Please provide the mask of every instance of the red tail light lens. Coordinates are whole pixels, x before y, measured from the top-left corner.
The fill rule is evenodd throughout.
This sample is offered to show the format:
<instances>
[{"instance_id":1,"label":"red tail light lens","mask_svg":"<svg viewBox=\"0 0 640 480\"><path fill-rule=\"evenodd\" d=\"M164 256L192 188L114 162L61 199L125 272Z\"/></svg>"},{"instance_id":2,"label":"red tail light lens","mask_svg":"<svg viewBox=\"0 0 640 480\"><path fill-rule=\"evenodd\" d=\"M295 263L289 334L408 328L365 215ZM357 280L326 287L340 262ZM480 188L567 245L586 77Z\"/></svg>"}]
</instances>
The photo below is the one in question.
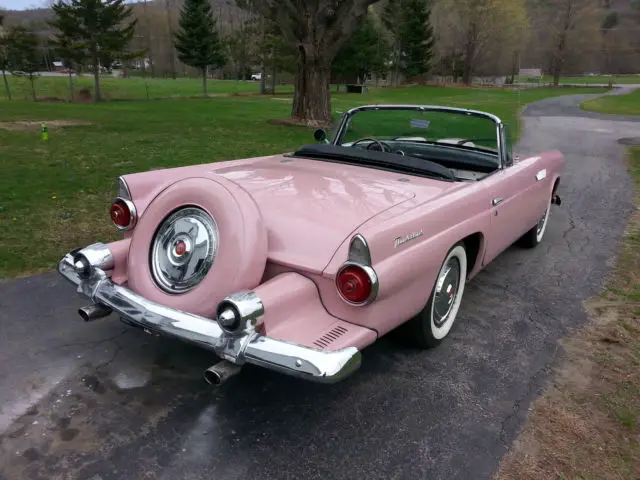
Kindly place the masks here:
<instances>
[{"instance_id":1,"label":"red tail light lens","mask_svg":"<svg viewBox=\"0 0 640 480\"><path fill-rule=\"evenodd\" d=\"M372 279L368 272L363 267L356 265L348 265L339 272L336 280L338 290L344 299L352 303L358 304L366 302L371 296L373 289L373 284Z\"/></svg>"},{"instance_id":2,"label":"red tail light lens","mask_svg":"<svg viewBox=\"0 0 640 480\"><path fill-rule=\"evenodd\" d=\"M114 223L118 228L123 229L129 228L132 224L134 213L126 201L122 199L116 199L113 203L110 209L110 214L111 218Z\"/></svg>"}]
</instances>

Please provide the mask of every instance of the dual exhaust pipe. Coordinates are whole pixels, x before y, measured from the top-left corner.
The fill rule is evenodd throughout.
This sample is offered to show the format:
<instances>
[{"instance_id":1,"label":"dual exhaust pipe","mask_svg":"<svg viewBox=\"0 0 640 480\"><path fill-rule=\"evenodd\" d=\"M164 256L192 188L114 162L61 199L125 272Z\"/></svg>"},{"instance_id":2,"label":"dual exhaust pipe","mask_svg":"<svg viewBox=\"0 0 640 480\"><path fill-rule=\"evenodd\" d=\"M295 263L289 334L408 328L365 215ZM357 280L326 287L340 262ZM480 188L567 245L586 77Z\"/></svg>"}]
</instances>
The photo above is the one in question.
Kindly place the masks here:
<instances>
[{"instance_id":1,"label":"dual exhaust pipe","mask_svg":"<svg viewBox=\"0 0 640 480\"><path fill-rule=\"evenodd\" d=\"M211 385L216 386L221 385L241 371L241 366L225 360L223 360L218 363L208 368L204 372L204 380ZM112 309L100 303L95 303L86 306L79 309L78 312L82 319L86 322L92 321L109 316L112 312Z\"/></svg>"}]
</instances>

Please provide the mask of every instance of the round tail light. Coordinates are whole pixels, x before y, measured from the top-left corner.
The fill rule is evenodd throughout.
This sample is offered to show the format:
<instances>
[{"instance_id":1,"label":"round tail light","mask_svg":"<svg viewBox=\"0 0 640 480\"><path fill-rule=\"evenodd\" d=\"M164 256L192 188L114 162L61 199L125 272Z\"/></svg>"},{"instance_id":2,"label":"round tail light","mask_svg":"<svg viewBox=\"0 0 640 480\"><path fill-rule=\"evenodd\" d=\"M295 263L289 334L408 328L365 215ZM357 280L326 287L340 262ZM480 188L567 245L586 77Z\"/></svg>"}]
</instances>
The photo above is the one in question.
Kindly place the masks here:
<instances>
[{"instance_id":1,"label":"round tail light","mask_svg":"<svg viewBox=\"0 0 640 480\"><path fill-rule=\"evenodd\" d=\"M370 302L375 295L377 286L377 279L373 270L369 267L353 264L346 264L338 273L336 280L338 290L343 299L350 303L359 305Z\"/></svg>"},{"instance_id":2,"label":"round tail light","mask_svg":"<svg viewBox=\"0 0 640 480\"><path fill-rule=\"evenodd\" d=\"M117 227L122 230L131 228L133 226L135 219L135 210L131 202L121 198L116 198L112 204L110 210L110 215L112 220Z\"/></svg>"}]
</instances>

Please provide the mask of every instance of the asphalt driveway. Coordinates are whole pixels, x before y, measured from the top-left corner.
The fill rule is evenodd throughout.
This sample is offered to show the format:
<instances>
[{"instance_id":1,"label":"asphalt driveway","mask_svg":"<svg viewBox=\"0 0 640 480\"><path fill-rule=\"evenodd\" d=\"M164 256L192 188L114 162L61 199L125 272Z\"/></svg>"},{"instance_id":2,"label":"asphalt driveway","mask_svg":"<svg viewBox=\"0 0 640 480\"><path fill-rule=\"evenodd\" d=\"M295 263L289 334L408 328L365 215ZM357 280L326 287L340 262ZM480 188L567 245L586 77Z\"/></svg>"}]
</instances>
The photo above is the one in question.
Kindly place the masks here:
<instances>
[{"instance_id":1,"label":"asphalt driveway","mask_svg":"<svg viewBox=\"0 0 640 480\"><path fill-rule=\"evenodd\" d=\"M85 302L74 296L72 287L54 273L0 284L0 479L215 479L487 479L519 431L531 402L540 392L551 368L561 355L559 339L586 321L581 301L599 291L616 252L627 219L632 210L633 187L622 158L623 146L617 143L619 138L640 136L640 122L580 112L575 107L585 96L545 100L525 110L526 133L518 148L524 154L556 148L564 152L569 165L559 191L564 205L554 208L543 245L532 251L511 248L468 285L457 325L449 340L434 351L409 350L391 339L383 339L364 351L362 370L343 383L332 386L315 385L250 366L218 391L202 381L202 371L216 360L207 352L167 339L159 339L122 325L113 317L85 325L75 312Z\"/></svg>"}]
</instances>

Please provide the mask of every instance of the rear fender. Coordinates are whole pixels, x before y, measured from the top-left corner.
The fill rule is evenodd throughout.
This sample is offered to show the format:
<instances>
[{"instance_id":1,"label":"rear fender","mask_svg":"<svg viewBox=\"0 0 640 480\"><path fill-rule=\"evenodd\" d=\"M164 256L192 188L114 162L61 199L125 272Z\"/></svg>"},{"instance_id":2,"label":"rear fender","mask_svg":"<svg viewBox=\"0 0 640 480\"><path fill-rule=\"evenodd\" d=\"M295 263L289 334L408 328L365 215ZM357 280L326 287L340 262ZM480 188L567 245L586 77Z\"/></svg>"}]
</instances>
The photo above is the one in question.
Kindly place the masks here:
<instances>
[{"instance_id":1,"label":"rear fender","mask_svg":"<svg viewBox=\"0 0 640 480\"><path fill-rule=\"evenodd\" d=\"M445 229L427 238L423 235L395 249L393 254L386 255L383 260L376 262L376 249L371 247L373 263L379 282L379 290L376 300L370 305L363 307L351 306L341 299L335 285L335 272L325 272L325 276L314 276L323 302L330 313L351 323L375 330L379 335L383 335L418 314L425 306L432 292L437 275L448 252L457 243L474 234L480 234L481 239L475 251L467 253L477 257L468 259L470 265L475 262L473 273L477 273L484 249L484 233L488 231L491 219L489 210L484 210L460 223ZM406 232L421 231L416 224L406 226ZM393 235L387 235L387 242L393 242ZM420 222L424 224L429 220L421 218ZM473 272L467 271L468 276Z\"/></svg>"},{"instance_id":2,"label":"rear fender","mask_svg":"<svg viewBox=\"0 0 640 480\"><path fill-rule=\"evenodd\" d=\"M254 289L264 306L264 312L260 327L267 336L319 349L336 350L350 346L362 349L376 340L377 336L374 331L345 322L329 314L321 302L317 287L312 280L298 273L289 272L279 274Z\"/></svg>"}]
</instances>

